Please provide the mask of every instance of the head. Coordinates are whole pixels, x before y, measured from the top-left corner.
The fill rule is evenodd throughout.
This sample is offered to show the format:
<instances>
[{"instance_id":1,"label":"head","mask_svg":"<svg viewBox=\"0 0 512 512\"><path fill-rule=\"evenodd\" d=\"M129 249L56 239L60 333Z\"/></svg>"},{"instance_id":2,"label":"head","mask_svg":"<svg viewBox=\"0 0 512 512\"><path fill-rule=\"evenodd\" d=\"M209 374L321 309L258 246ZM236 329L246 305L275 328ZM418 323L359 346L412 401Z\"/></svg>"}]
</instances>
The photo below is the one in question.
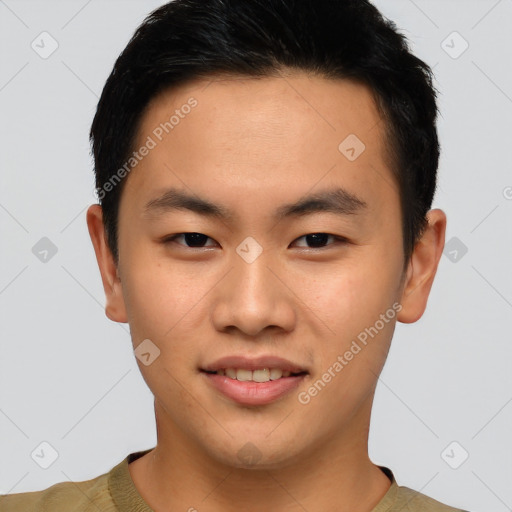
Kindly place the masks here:
<instances>
[{"instance_id":1,"label":"head","mask_svg":"<svg viewBox=\"0 0 512 512\"><path fill-rule=\"evenodd\" d=\"M373 392L386 357L396 321L415 322L423 314L444 242L445 218L441 210L430 210L435 190L439 151L436 127L436 97L429 66L410 53L405 38L366 0L343 1L177 0L154 11L142 24L116 62L104 88L91 130L99 204L89 208L88 222L107 297L107 315L114 321L129 322L134 348L147 339L158 356L148 365L138 364L156 400L157 417L165 427L224 463L244 465L237 453L248 441L258 448L262 466L285 464L332 438L356 433L368 421ZM303 374L295 391L265 405L235 402L211 386L207 372L220 357L245 354L249 358L276 354L296 364ZM290 410L296 410L293 420L271 431Z\"/></svg>"}]
</instances>

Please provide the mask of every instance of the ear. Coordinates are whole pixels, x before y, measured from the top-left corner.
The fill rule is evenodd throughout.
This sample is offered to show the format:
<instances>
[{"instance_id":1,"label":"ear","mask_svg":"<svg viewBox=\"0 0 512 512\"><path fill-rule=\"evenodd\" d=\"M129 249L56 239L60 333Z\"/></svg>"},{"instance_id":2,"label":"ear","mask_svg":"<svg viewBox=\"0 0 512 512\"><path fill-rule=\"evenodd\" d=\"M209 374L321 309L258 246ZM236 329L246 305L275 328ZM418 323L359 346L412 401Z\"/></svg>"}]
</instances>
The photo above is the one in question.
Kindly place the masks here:
<instances>
[{"instance_id":1,"label":"ear","mask_svg":"<svg viewBox=\"0 0 512 512\"><path fill-rule=\"evenodd\" d=\"M445 241L446 221L446 214L440 209L434 209L427 212L428 225L422 237L416 244L412 253L403 287L401 304L402 308L397 316L397 320L403 323L413 323L420 319L426 308L428 298L442 253Z\"/></svg>"},{"instance_id":2,"label":"ear","mask_svg":"<svg viewBox=\"0 0 512 512\"><path fill-rule=\"evenodd\" d=\"M122 284L118 273L118 269L106 240L106 234L104 225L102 207L98 204L94 204L89 207L87 213L87 223L89 232L95 252L99 268L106 297L105 313L108 318L116 322L127 322L126 310L122 290Z\"/></svg>"}]
</instances>

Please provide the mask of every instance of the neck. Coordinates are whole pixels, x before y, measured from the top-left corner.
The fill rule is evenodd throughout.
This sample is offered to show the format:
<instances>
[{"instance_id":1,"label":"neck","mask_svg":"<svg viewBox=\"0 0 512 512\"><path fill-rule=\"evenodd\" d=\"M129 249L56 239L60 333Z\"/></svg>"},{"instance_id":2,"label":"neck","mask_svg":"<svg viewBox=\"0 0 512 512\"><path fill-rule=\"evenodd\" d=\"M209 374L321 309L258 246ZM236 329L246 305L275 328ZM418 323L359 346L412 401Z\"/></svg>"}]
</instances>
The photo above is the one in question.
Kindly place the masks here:
<instances>
[{"instance_id":1,"label":"neck","mask_svg":"<svg viewBox=\"0 0 512 512\"><path fill-rule=\"evenodd\" d=\"M370 512L384 496L391 484L387 476L369 460L367 446L369 423L369 408L344 433L321 441L305 453L301 453L280 464L256 465L252 468L242 468L223 463L203 450L175 425L162 424L162 414L157 412L158 444L153 450L130 465L129 470L136 487L143 498L155 512L171 510L194 510L214 512L228 512L241 510L255 512L265 509L291 511L328 511L347 512L355 510ZM367 422L365 427L361 429L361 421Z\"/></svg>"}]
</instances>

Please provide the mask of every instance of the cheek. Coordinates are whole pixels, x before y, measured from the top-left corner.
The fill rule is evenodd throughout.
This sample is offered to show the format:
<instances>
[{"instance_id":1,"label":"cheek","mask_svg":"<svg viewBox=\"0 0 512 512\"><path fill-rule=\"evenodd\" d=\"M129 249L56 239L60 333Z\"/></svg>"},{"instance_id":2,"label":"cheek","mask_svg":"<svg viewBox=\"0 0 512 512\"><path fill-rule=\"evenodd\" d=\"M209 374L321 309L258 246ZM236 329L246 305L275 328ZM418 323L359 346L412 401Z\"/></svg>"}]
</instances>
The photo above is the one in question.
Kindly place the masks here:
<instances>
[{"instance_id":1,"label":"cheek","mask_svg":"<svg viewBox=\"0 0 512 512\"><path fill-rule=\"evenodd\" d=\"M339 404L341 409L355 407L362 402L375 384L376 376L380 374L388 353L395 326L397 311L393 307L394 301L390 276L384 279L370 279L373 275L366 270L359 272L354 268L322 283L316 280L317 291L314 305L308 304L322 321L322 332L326 334L319 337L315 350L318 363L318 372L310 384L322 390L323 399L318 401L318 407L324 406L329 409L334 404ZM333 382L324 388L322 382ZM322 285L322 292L318 291L318 285Z\"/></svg>"},{"instance_id":2,"label":"cheek","mask_svg":"<svg viewBox=\"0 0 512 512\"><path fill-rule=\"evenodd\" d=\"M347 353L348 365L344 367L342 380L346 382L368 380L369 385L384 363L393 333L399 306L395 290L398 286L400 274L398 265L393 257L377 247L373 245L353 259L307 281L303 289L306 305L316 314L316 323L323 333L320 337L322 347L318 353L321 368L326 370L334 364L339 356ZM381 315L386 316L383 321Z\"/></svg>"},{"instance_id":3,"label":"cheek","mask_svg":"<svg viewBox=\"0 0 512 512\"><path fill-rule=\"evenodd\" d=\"M135 343L146 338L154 339L166 344L186 325L194 306L198 304L204 293L203 288L205 284L201 278L197 268L186 269L178 264L153 257L141 250L132 252L129 261L125 262L124 270L123 291L132 337Z\"/></svg>"},{"instance_id":4,"label":"cheek","mask_svg":"<svg viewBox=\"0 0 512 512\"><path fill-rule=\"evenodd\" d=\"M399 276L396 265L377 257L378 247L371 247L366 251L369 255L361 254L356 258L330 267L321 273L317 272L310 277L303 275L301 279L294 282L302 282L299 295L304 302L308 306L330 327L335 331L347 332L347 328L364 326L370 322L374 323L381 313L391 306L395 299L395 290L398 284Z\"/></svg>"},{"instance_id":5,"label":"cheek","mask_svg":"<svg viewBox=\"0 0 512 512\"><path fill-rule=\"evenodd\" d=\"M144 340L149 339L159 350L158 356L148 367L138 360L139 368L150 389L155 391L157 395L169 395L175 400L186 402L180 394L182 389L177 382L182 382L190 370L191 361L195 359L197 348L190 340L191 334L198 332L193 323L198 310L197 304L204 293L199 288L201 281L197 276L188 276L182 272L170 269L161 264L137 261L133 259L133 265L125 274L129 274L123 287L131 337L134 349Z\"/></svg>"}]
</instances>

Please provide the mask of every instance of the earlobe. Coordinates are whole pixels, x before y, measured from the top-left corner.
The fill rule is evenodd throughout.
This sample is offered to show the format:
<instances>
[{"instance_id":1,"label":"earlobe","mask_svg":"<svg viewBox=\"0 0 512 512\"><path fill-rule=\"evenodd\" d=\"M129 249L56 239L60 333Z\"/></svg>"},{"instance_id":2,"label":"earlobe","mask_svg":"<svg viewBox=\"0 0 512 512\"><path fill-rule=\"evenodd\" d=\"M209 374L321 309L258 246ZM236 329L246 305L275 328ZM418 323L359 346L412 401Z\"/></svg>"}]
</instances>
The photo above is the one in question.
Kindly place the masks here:
<instances>
[{"instance_id":1,"label":"earlobe","mask_svg":"<svg viewBox=\"0 0 512 512\"><path fill-rule=\"evenodd\" d=\"M422 237L416 244L409 263L403 289L401 302L402 308L397 316L397 320L403 323L413 323L420 319L426 308L428 298L442 253L445 241L446 221L446 214L441 209L433 209L427 213L428 225Z\"/></svg>"},{"instance_id":2,"label":"earlobe","mask_svg":"<svg viewBox=\"0 0 512 512\"><path fill-rule=\"evenodd\" d=\"M122 292L122 287L118 268L106 240L102 209L98 203L89 207L87 213L87 223L89 232L96 256L101 276L106 298L105 312L108 318L116 322L127 323L126 309Z\"/></svg>"}]
</instances>

